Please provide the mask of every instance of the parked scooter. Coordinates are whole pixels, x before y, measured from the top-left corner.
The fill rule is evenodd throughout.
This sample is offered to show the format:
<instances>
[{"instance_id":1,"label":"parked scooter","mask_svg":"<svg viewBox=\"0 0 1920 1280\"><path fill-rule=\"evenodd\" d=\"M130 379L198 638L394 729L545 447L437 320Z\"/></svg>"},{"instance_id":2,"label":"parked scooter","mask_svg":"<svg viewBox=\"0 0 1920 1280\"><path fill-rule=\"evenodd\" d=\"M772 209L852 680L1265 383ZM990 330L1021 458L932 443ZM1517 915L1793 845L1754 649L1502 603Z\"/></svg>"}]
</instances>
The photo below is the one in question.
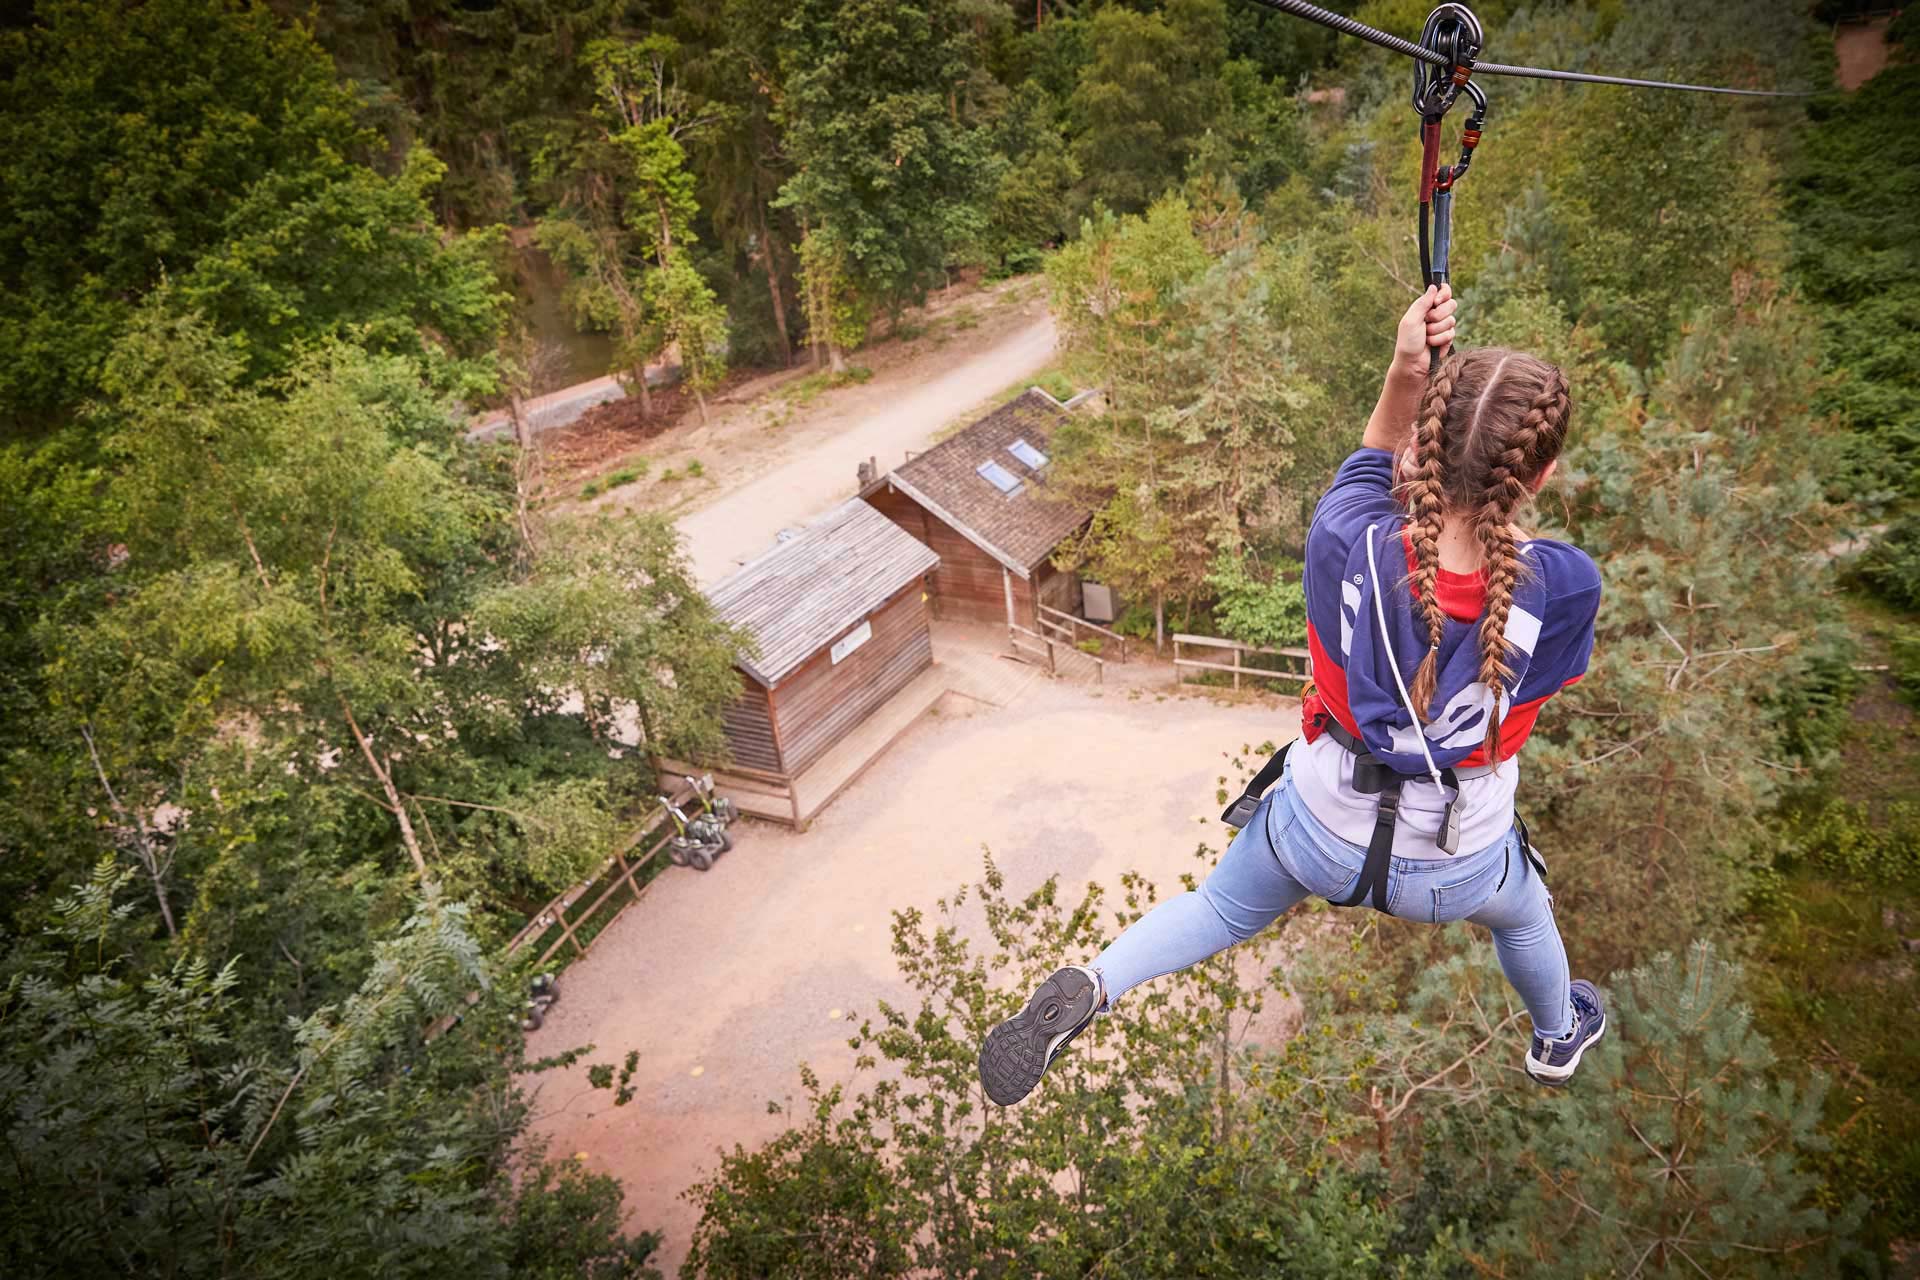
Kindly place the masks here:
<instances>
[{"instance_id":1,"label":"parked scooter","mask_svg":"<svg viewBox=\"0 0 1920 1280\"><path fill-rule=\"evenodd\" d=\"M559 1001L560 994L556 975L548 973L534 976L529 982L529 997L522 1023L523 1031L531 1032L540 1029L548 1010Z\"/></svg>"},{"instance_id":2,"label":"parked scooter","mask_svg":"<svg viewBox=\"0 0 1920 1280\"><path fill-rule=\"evenodd\" d=\"M668 856L676 865L690 865L701 871L709 870L717 857L731 849L732 841L721 822L709 813L703 812L691 818L667 796L660 794L659 799L675 826L675 833L668 841Z\"/></svg>"},{"instance_id":3,"label":"parked scooter","mask_svg":"<svg viewBox=\"0 0 1920 1280\"><path fill-rule=\"evenodd\" d=\"M684 779L700 802L704 811L715 818L724 826L731 826L740 816L737 804L729 797L717 795L713 775L707 772L697 778L691 775L684 775Z\"/></svg>"}]
</instances>

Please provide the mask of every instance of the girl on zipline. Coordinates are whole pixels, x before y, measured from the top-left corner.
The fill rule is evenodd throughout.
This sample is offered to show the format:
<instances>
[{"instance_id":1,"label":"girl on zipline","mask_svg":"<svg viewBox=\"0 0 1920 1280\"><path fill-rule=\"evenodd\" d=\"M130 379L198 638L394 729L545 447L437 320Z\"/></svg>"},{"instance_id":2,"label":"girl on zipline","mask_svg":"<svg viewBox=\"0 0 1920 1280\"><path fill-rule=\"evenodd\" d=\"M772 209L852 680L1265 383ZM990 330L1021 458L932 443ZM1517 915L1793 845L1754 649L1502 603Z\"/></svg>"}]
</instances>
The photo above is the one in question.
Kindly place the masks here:
<instances>
[{"instance_id":1,"label":"girl on zipline","mask_svg":"<svg viewBox=\"0 0 1920 1280\"><path fill-rule=\"evenodd\" d=\"M1303 739L1288 748L1281 776L1250 816L1200 890L1169 899L1136 922L1087 965L1060 969L1039 986L1020 1013L989 1032L979 1068L989 1098L1008 1106L1026 1096L1069 1042L1130 989L1247 941L1311 894L1348 906L1366 899L1396 917L1439 923L1465 919L1490 928L1502 970L1529 1009L1533 1034L1524 1069L1542 1083L1565 1084L1606 1026L1601 994L1589 981L1572 981L1541 864L1514 818L1519 753L1543 704L1587 669L1600 593L1599 573L1588 555L1567 543L1526 537L1515 524L1554 471L1570 422L1569 388L1560 368L1516 351L1484 349L1449 356L1428 381L1432 353L1451 346L1456 303L1445 285L1422 294L1400 321L1393 358L1361 442L1319 503L1307 538L1304 577L1314 691L1303 702Z\"/></svg>"}]
</instances>

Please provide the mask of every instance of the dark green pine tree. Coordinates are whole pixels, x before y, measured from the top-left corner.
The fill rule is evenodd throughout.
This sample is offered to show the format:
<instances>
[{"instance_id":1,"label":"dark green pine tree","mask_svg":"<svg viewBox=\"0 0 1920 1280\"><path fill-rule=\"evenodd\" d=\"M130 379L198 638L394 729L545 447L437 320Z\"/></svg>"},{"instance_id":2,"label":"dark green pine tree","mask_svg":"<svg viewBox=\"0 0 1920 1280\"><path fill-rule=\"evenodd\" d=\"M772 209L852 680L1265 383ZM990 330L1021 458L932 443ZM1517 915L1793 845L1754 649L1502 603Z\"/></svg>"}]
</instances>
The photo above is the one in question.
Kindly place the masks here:
<instances>
[{"instance_id":1,"label":"dark green pine tree","mask_svg":"<svg viewBox=\"0 0 1920 1280\"><path fill-rule=\"evenodd\" d=\"M1863 1208L1828 1209L1807 1158L1827 1145L1818 1131L1825 1081L1817 1077L1804 1089L1775 1072L1776 1059L1739 1000L1742 970L1699 941L1681 958L1666 954L1611 981L1608 1035L1585 1056L1576 1086L1541 1103L1542 1124L1511 1130L1504 1160L1525 1177L1505 1219L1478 1260L1491 1275L1772 1277L1833 1276L1865 1255L1853 1241Z\"/></svg>"}]
</instances>

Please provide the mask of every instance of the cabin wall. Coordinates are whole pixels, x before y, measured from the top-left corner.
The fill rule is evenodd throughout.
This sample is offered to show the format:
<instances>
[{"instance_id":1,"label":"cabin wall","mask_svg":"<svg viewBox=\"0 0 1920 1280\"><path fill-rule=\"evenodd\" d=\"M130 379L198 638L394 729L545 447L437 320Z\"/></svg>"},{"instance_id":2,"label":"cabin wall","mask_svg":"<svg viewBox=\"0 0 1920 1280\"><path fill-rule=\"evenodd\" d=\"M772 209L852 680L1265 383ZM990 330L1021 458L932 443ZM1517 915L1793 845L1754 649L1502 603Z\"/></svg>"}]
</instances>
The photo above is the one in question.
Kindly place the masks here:
<instances>
[{"instance_id":1,"label":"cabin wall","mask_svg":"<svg viewBox=\"0 0 1920 1280\"><path fill-rule=\"evenodd\" d=\"M832 663L830 649L824 649L771 690L770 702L780 750L780 771L794 777L805 770L877 708L933 663L924 582L916 580L868 618L873 636L837 664ZM853 631L858 622L841 631L843 636Z\"/></svg>"},{"instance_id":2,"label":"cabin wall","mask_svg":"<svg viewBox=\"0 0 1920 1280\"><path fill-rule=\"evenodd\" d=\"M732 763L749 768L778 773L781 759L774 734L768 691L750 676L741 670L742 693L723 712L723 728L730 750Z\"/></svg>"}]
</instances>

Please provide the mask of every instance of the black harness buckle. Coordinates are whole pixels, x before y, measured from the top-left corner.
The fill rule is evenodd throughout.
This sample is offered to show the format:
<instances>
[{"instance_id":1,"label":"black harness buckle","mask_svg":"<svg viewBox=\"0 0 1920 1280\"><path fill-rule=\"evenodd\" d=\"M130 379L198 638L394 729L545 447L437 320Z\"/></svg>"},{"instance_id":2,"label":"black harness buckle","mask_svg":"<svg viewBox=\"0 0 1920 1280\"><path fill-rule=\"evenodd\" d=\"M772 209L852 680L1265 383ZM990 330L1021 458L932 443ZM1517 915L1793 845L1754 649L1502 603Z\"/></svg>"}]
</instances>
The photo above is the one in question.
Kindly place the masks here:
<instances>
[{"instance_id":1,"label":"black harness buckle","mask_svg":"<svg viewBox=\"0 0 1920 1280\"><path fill-rule=\"evenodd\" d=\"M1237 830L1242 829L1250 822L1260 803L1260 797L1244 794L1235 800L1222 814L1222 821Z\"/></svg>"}]
</instances>

